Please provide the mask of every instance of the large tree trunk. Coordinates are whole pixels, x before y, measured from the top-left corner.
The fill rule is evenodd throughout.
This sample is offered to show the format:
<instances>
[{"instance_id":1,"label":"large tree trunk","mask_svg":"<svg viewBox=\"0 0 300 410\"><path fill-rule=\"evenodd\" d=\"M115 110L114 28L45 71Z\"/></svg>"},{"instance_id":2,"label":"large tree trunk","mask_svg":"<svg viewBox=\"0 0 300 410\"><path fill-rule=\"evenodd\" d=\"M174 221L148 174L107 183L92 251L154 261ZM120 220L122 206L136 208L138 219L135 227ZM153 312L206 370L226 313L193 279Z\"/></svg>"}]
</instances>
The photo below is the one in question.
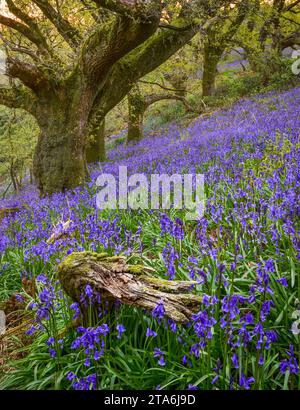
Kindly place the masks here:
<instances>
[{"instance_id":1,"label":"large tree trunk","mask_svg":"<svg viewBox=\"0 0 300 410\"><path fill-rule=\"evenodd\" d=\"M214 94L215 90L215 84L217 72L217 67L221 57L222 51L213 47L210 43L206 43L204 47L204 61L203 68L202 91L202 96L210 96Z\"/></svg>"},{"instance_id":2,"label":"large tree trunk","mask_svg":"<svg viewBox=\"0 0 300 410\"><path fill-rule=\"evenodd\" d=\"M77 111L67 100L63 109L61 106L53 108L50 104L47 108L43 106L41 111L37 117L41 132L39 137L34 156L33 168L35 179L41 194L51 194L55 192L62 192L76 187L84 182L86 175L85 142L87 131L88 115L84 113L85 108L81 107L81 112Z\"/></svg>"},{"instance_id":3,"label":"large tree trunk","mask_svg":"<svg viewBox=\"0 0 300 410\"><path fill-rule=\"evenodd\" d=\"M105 142L105 120L101 119L94 119L90 125L89 129L90 128L88 140L86 150L86 157L87 163L92 163L105 161L106 157Z\"/></svg>"},{"instance_id":4,"label":"large tree trunk","mask_svg":"<svg viewBox=\"0 0 300 410\"><path fill-rule=\"evenodd\" d=\"M64 192L65 190L74 188L83 183L86 175L84 144L78 137L74 131L66 130L65 128L58 130L54 130L50 128L41 132L35 152L34 159L34 176L41 194L47 193L51 194L55 192Z\"/></svg>"},{"instance_id":5,"label":"large tree trunk","mask_svg":"<svg viewBox=\"0 0 300 410\"><path fill-rule=\"evenodd\" d=\"M142 95L138 86L134 86L128 95L128 125L127 144L131 143L135 143L139 141L143 138L143 123L144 115L146 108L143 96Z\"/></svg>"}]
</instances>

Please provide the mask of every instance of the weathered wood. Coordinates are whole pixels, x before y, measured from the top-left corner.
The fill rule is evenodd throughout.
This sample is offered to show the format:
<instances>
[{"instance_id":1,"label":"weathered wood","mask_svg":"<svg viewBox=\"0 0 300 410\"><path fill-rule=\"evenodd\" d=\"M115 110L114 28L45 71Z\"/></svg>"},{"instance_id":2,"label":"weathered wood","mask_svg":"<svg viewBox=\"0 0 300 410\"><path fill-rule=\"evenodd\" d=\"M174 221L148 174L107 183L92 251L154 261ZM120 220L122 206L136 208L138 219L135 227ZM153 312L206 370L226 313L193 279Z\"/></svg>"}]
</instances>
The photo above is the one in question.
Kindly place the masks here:
<instances>
[{"instance_id":1,"label":"weathered wood","mask_svg":"<svg viewBox=\"0 0 300 410\"><path fill-rule=\"evenodd\" d=\"M94 292L100 294L103 300L112 302L118 300L124 304L141 308L151 311L161 302L163 303L166 316L178 323L185 323L189 321L193 313L199 311L201 302L201 297L194 295L191 290L192 286L197 284L197 282L187 281L170 281L157 278L149 275L155 270L144 266L127 264L125 258L119 256L113 257L109 257L105 254L100 254L88 252L70 254L64 262L59 265L59 279L65 291L72 299L80 304L81 297L86 286L90 285Z\"/></svg>"}]
</instances>

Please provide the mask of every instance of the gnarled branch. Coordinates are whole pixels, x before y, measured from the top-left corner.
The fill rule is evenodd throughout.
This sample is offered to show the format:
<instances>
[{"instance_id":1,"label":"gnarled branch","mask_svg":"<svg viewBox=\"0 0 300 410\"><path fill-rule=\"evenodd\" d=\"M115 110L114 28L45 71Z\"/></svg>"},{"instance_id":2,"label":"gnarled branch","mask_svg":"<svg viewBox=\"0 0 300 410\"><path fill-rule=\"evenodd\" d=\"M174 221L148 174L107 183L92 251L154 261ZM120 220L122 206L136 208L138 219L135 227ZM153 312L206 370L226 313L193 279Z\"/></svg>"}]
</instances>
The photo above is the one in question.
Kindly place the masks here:
<instances>
[{"instance_id":1,"label":"gnarled branch","mask_svg":"<svg viewBox=\"0 0 300 410\"><path fill-rule=\"evenodd\" d=\"M117 16L112 18L104 25L96 28L94 32L85 43L82 49L81 58L79 66L82 71L88 75L88 82L95 84L100 84L105 80L110 69L114 64L128 53L143 43L154 34L157 28L159 21L152 23L136 23L133 19L121 16Z\"/></svg>"},{"instance_id":2,"label":"gnarled branch","mask_svg":"<svg viewBox=\"0 0 300 410\"><path fill-rule=\"evenodd\" d=\"M153 104L159 101L168 100L174 100L181 101L187 111L193 111L192 107L189 104L186 98L185 97L174 94L162 94L157 93L159 94L153 94L145 97L145 104L147 108L151 106Z\"/></svg>"},{"instance_id":3,"label":"gnarled branch","mask_svg":"<svg viewBox=\"0 0 300 410\"><path fill-rule=\"evenodd\" d=\"M80 41L80 36L79 31L70 24L68 20L64 19L59 12L54 9L48 0L32 0L39 8L43 13L48 20L55 26L57 30L69 45L73 48L77 47Z\"/></svg>"},{"instance_id":4,"label":"gnarled branch","mask_svg":"<svg viewBox=\"0 0 300 410\"><path fill-rule=\"evenodd\" d=\"M0 104L6 106L10 108L18 108L23 109L27 111L32 114L36 113L35 112L36 100L33 94L28 90L20 88L8 88L0 88Z\"/></svg>"},{"instance_id":5,"label":"gnarled branch","mask_svg":"<svg viewBox=\"0 0 300 410\"><path fill-rule=\"evenodd\" d=\"M46 52L48 48L47 45L44 40L37 32L33 31L30 27L11 18L0 14L0 24L1 24L18 32L21 34L31 42L35 44L41 51Z\"/></svg>"},{"instance_id":6,"label":"gnarled branch","mask_svg":"<svg viewBox=\"0 0 300 410\"><path fill-rule=\"evenodd\" d=\"M199 29L199 25L195 24L188 30L181 32L171 30L158 32L150 38L143 44L121 59L114 66L102 90L97 97L95 104L96 106L101 101L102 110L104 115L126 96L136 82L141 78L158 67L195 36ZM118 81L122 77L122 82Z\"/></svg>"},{"instance_id":7,"label":"gnarled branch","mask_svg":"<svg viewBox=\"0 0 300 410\"><path fill-rule=\"evenodd\" d=\"M292 11L293 8L300 4L300 0L295 0L294 2L285 6L283 10L285 12Z\"/></svg>"},{"instance_id":8,"label":"gnarled branch","mask_svg":"<svg viewBox=\"0 0 300 410\"><path fill-rule=\"evenodd\" d=\"M7 68L6 72L8 76L21 80L23 84L35 92L44 89L49 86L49 81L39 69L34 65L26 62L11 58L7 58Z\"/></svg>"},{"instance_id":9,"label":"gnarled branch","mask_svg":"<svg viewBox=\"0 0 300 410\"><path fill-rule=\"evenodd\" d=\"M43 36L37 24L34 19L32 19L29 15L25 13L19 8L15 5L15 0L6 0L6 1L9 11L26 24L31 30L35 35L36 37L40 39L40 43L42 47L49 51L49 48L47 44L46 40Z\"/></svg>"}]
</instances>

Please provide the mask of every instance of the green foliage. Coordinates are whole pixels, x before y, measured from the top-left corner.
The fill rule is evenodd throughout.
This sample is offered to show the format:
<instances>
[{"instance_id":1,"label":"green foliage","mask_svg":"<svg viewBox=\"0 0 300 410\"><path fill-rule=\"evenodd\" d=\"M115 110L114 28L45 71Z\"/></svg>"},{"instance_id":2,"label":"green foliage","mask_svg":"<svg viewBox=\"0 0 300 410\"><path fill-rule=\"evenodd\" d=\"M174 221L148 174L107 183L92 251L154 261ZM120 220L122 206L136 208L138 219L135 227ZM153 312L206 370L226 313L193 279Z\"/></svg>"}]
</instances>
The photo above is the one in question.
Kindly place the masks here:
<instances>
[{"instance_id":1,"label":"green foliage","mask_svg":"<svg viewBox=\"0 0 300 410\"><path fill-rule=\"evenodd\" d=\"M242 97L257 92L261 89L262 85L262 80L261 75L254 73L255 74L240 75L242 76L224 78L223 81L216 94L216 96L223 96L229 99L232 98Z\"/></svg>"},{"instance_id":2,"label":"green foliage","mask_svg":"<svg viewBox=\"0 0 300 410\"><path fill-rule=\"evenodd\" d=\"M0 178L4 181L10 181L19 187L22 183L22 181L26 174L32 167L32 163L33 151L36 143L39 130L34 119L24 111L20 110L13 110L1 107L0 114Z\"/></svg>"},{"instance_id":3,"label":"green foliage","mask_svg":"<svg viewBox=\"0 0 300 410\"><path fill-rule=\"evenodd\" d=\"M150 130L169 123L184 117L186 112L185 108L181 102L175 101L170 102L159 102L154 106L149 108L147 117L145 123L145 129Z\"/></svg>"}]
</instances>

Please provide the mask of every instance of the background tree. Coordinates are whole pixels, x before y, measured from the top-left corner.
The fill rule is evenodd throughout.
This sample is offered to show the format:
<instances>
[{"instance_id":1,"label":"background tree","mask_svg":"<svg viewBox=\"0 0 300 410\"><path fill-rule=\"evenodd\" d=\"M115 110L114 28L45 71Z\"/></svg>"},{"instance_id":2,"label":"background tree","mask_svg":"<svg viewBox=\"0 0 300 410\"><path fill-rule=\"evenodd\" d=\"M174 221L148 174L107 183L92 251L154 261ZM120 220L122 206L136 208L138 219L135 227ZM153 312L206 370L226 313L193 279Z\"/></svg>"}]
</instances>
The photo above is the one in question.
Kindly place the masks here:
<instances>
[{"instance_id":1,"label":"background tree","mask_svg":"<svg viewBox=\"0 0 300 410\"><path fill-rule=\"evenodd\" d=\"M217 72L217 66L224 52L231 42L243 22L249 11L250 2L246 0L236 4L233 3L224 8L222 18L210 26L204 35L203 54L203 69L202 92L202 96L209 96L213 94L215 89L215 83Z\"/></svg>"},{"instance_id":2,"label":"background tree","mask_svg":"<svg viewBox=\"0 0 300 410\"><path fill-rule=\"evenodd\" d=\"M166 100L178 100L182 102L185 106L189 108L189 107L184 95L182 95L182 90L173 89L169 89L166 87L160 85L163 91L159 92L155 92L144 95L141 90L140 86L137 83L131 90L128 95L128 122L127 143L138 142L143 138L143 128L144 116L147 109L152 105L159 101Z\"/></svg>"},{"instance_id":3,"label":"background tree","mask_svg":"<svg viewBox=\"0 0 300 410\"><path fill-rule=\"evenodd\" d=\"M105 161L106 157L105 142L105 118L103 118L102 114L95 111L95 113L90 116L87 141L86 148L86 157L87 163L94 163L100 161Z\"/></svg>"}]
</instances>

